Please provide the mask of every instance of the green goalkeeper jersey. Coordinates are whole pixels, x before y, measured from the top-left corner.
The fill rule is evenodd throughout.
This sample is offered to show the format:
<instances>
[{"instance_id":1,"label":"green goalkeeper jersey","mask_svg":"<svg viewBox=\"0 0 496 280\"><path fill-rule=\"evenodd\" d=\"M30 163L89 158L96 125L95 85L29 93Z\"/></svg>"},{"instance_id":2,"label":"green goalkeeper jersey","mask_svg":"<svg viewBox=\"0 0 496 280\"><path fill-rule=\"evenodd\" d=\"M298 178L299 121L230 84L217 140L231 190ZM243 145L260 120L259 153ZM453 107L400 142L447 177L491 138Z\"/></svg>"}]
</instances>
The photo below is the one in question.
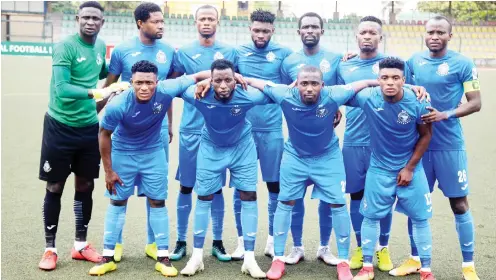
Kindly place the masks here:
<instances>
[{"instance_id":1,"label":"green goalkeeper jersey","mask_svg":"<svg viewBox=\"0 0 496 280\"><path fill-rule=\"evenodd\" d=\"M84 42L78 34L71 35L55 46L52 58L52 75L50 87L50 96L48 114L57 121L72 127L83 127L97 124L98 120L95 100L88 98L87 93L88 89L96 88L99 79L105 77L107 72L105 63L106 47L105 43L101 40L97 39L94 45ZM64 91L63 83L68 83L72 86L68 92L67 87ZM66 75L60 75L62 67L67 67ZM58 71L53 71L57 67ZM78 97L74 98L75 93Z\"/></svg>"}]
</instances>

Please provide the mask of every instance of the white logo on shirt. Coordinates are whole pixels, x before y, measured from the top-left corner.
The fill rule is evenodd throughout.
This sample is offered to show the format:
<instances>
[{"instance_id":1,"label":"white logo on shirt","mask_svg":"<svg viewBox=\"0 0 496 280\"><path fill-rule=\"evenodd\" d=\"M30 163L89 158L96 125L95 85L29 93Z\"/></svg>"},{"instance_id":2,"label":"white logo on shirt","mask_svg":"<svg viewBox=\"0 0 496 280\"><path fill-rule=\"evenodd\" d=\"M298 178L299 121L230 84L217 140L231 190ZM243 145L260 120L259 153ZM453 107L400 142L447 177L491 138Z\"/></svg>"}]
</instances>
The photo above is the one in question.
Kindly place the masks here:
<instances>
[{"instance_id":1,"label":"white logo on shirt","mask_svg":"<svg viewBox=\"0 0 496 280\"><path fill-rule=\"evenodd\" d=\"M316 110L316 116L320 118L322 118L328 115L328 109L324 107L322 106L324 105L319 105L319 106Z\"/></svg>"},{"instance_id":2,"label":"white logo on shirt","mask_svg":"<svg viewBox=\"0 0 496 280\"><path fill-rule=\"evenodd\" d=\"M321 68L319 69L323 72L321 73L326 73L330 71L330 64L328 60L324 59L320 62L319 67Z\"/></svg>"},{"instance_id":3,"label":"white logo on shirt","mask_svg":"<svg viewBox=\"0 0 496 280\"><path fill-rule=\"evenodd\" d=\"M427 64L427 62L423 60L419 62L418 63L419 66L423 66L423 65Z\"/></svg>"},{"instance_id":4,"label":"white logo on shirt","mask_svg":"<svg viewBox=\"0 0 496 280\"><path fill-rule=\"evenodd\" d=\"M206 106L208 109L212 109L216 107L215 105L208 105Z\"/></svg>"},{"instance_id":5,"label":"white logo on shirt","mask_svg":"<svg viewBox=\"0 0 496 280\"><path fill-rule=\"evenodd\" d=\"M302 109L295 107L293 107L292 110L295 111L304 111Z\"/></svg>"},{"instance_id":6,"label":"white logo on shirt","mask_svg":"<svg viewBox=\"0 0 496 280\"><path fill-rule=\"evenodd\" d=\"M461 186L461 190L466 190L468 188L468 184L465 184L462 188Z\"/></svg>"},{"instance_id":7,"label":"white logo on shirt","mask_svg":"<svg viewBox=\"0 0 496 280\"><path fill-rule=\"evenodd\" d=\"M350 67L349 72L353 72L358 69L360 68L357 66L356 66L351 68Z\"/></svg>"},{"instance_id":8,"label":"white logo on shirt","mask_svg":"<svg viewBox=\"0 0 496 280\"><path fill-rule=\"evenodd\" d=\"M141 54L141 52L134 52L136 53L132 53L131 56L134 57L135 57Z\"/></svg>"},{"instance_id":9,"label":"white logo on shirt","mask_svg":"<svg viewBox=\"0 0 496 280\"><path fill-rule=\"evenodd\" d=\"M447 62L446 62L442 63L442 64L438 66L438 69L436 73L440 76L445 76L449 74L449 68L450 68Z\"/></svg>"},{"instance_id":10,"label":"white logo on shirt","mask_svg":"<svg viewBox=\"0 0 496 280\"><path fill-rule=\"evenodd\" d=\"M224 57L222 53L218 52L216 52L214 56L214 60L223 59L224 59Z\"/></svg>"},{"instance_id":11,"label":"white logo on shirt","mask_svg":"<svg viewBox=\"0 0 496 280\"><path fill-rule=\"evenodd\" d=\"M299 69L303 67L304 66L306 65L304 64L299 64L299 65L295 67L298 69Z\"/></svg>"},{"instance_id":12,"label":"white logo on shirt","mask_svg":"<svg viewBox=\"0 0 496 280\"><path fill-rule=\"evenodd\" d=\"M51 171L52 169L48 161L45 161L44 165L43 166L43 170L47 173Z\"/></svg>"},{"instance_id":13,"label":"white logo on shirt","mask_svg":"<svg viewBox=\"0 0 496 280\"><path fill-rule=\"evenodd\" d=\"M163 105L161 103L155 102L153 106L153 114L157 114L161 112L163 107Z\"/></svg>"},{"instance_id":14,"label":"white logo on shirt","mask_svg":"<svg viewBox=\"0 0 496 280\"><path fill-rule=\"evenodd\" d=\"M398 115L397 123L398 122L400 124L406 124L410 123L412 119L410 115L404 110L402 110Z\"/></svg>"},{"instance_id":15,"label":"white logo on shirt","mask_svg":"<svg viewBox=\"0 0 496 280\"><path fill-rule=\"evenodd\" d=\"M247 57L253 54L251 51L250 53L247 53L243 55L246 57Z\"/></svg>"},{"instance_id":16,"label":"white logo on shirt","mask_svg":"<svg viewBox=\"0 0 496 280\"><path fill-rule=\"evenodd\" d=\"M134 118L140 114L140 111L137 112L131 117Z\"/></svg>"},{"instance_id":17,"label":"white logo on shirt","mask_svg":"<svg viewBox=\"0 0 496 280\"><path fill-rule=\"evenodd\" d=\"M193 56L192 55L192 59L194 59L194 60L200 57L201 55L202 54L197 54Z\"/></svg>"},{"instance_id":18,"label":"white logo on shirt","mask_svg":"<svg viewBox=\"0 0 496 280\"><path fill-rule=\"evenodd\" d=\"M241 108L237 105L236 105L232 108L231 109L231 115L234 116L238 116L242 114L242 108Z\"/></svg>"},{"instance_id":19,"label":"white logo on shirt","mask_svg":"<svg viewBox=\"0 0 496 280\"><path fill-rule=\"evenodd\" d=\"M166 54L161 50L159 50L156 55L156 60L157 62L162 64L166 62L167 60Z\"/></svg>"},{"instance_id":20,"label":"white logo on shirt","mask_svg":"<svg viewBox=\"0 0 496 280\"><path fill-rule=\"evenodd\" d=\"M373 109L377 112L383 111L385 109L381 108L375 108Z\"/></svg>"},{"instance_id":21,"label":"white logo on shirt","mask_svg":"<svg viewBox=\"0 0 496 280\"><path fill-rule=\"evenodd\" d=\"M266 56L267 61L272 62L276 59L276 56L271 50Z\"/></svg>"},{"instance_id":22,"label":"white logo on shirt","mask_svg":"<svg viewBox=\"0 0 496 280\"><path fill-rule=\"evenodd\" d=\"M372 70L373 74L378 75L379 71L379 62L378 62L374 64L372 68Z\"/></svg>"},{"instance_id":23,"label":"white logo on shirt","mask_svg":"<svg viewBox=\"0 0 496 280\"><path fill-rule=\"evenodd\" d=\"M98 52L96 61L97 65L102 65L103 61L102 57L100 53L99 54Z\"/></svg>"},{"instance_id":24,"label":"white logo on shirt","mask_svg":"<svg viewBox=\"0 0 496 280\"><path fill-rule=\"evenodd\" d=\"M81 57L76 59L78 63L80 63L86 60L86 58L85 57Z\"/></svg>"}]
</instances>

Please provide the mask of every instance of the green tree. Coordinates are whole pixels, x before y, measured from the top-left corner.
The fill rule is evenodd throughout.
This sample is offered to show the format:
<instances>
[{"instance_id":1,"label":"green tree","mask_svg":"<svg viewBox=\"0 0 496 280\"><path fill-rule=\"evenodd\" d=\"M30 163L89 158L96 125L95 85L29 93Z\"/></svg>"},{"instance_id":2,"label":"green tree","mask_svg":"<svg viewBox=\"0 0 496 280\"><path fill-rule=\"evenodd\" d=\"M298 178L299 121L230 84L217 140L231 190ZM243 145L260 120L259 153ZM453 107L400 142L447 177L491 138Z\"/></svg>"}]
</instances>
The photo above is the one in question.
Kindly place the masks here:
<instances>
[{"instance_id":1,"label":"green tree","mask_svg":"<svg viewBox=\"0 0 496 280\"><path fill-rule=\"evenodd\" d=\"M430 1L426 2L419 2L417 5L417 9L421 11L445 15L450 17L459 22L470 21L475 24L486 21L492 21L496 20L496 1L463 1L437 2ZM450 13L450 2L451 4L451 16Z\"/></svg>"}]
</instances>

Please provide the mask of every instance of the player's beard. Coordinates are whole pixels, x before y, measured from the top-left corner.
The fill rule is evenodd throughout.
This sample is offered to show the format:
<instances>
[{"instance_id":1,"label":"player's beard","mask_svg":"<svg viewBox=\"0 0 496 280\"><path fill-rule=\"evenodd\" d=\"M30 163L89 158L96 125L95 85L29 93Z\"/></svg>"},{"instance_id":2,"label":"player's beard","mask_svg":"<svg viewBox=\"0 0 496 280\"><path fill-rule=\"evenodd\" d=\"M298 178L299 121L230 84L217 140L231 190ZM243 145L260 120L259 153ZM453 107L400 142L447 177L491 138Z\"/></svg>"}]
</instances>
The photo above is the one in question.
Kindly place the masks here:
<instances>
[{"instance_id":1,"label":"player's beard","mask_svg":"<svg viewBox=\"0 0 496 280\"><path fill-rule=\"evenodd\" d=\"M309 43L304 41L303 44L308 48L313 48L317 46L318 44L319 46L320 38L317 37L316 36L314 41Z\"/></svg>"},{"instance_id":2,"label":"player's beard","mask_svg":"<svg viewBox=\"0 0 496 280\"><path fill-rule=\"evenodd\" d=\"M200 36L205 39L209 39L214 36L216 32L215 31L210 34L208 34L200 33Z\"/></svg>"},{"instance_id":3,"label":"player's beard","mask_svg":"<svg viewBox=\"0 0 496 280\"><path fill-rule=\"evenodd\" d=\"M441 47L437 49L430 49L429 47L429 51L433 53L438 53L442 52L447 48L447 44L446 43L444 44L439 45L441 46Z\"/></svg>"},{"instance_id":4,"label":"player's beard","mask_svg":"<svg viewBox=\"0 0 496 280\"><path fill-rule=\"evenodd\" d=\"M368 46L360 48L360 51L364 53L372 53L376 51L377 49L377 47Z\"/></svg>"},{"instance_id":5,"label":"player's beard","mask_svg":"<svg viewBox=\"0 0 496 280\"><path fill-rule=\"evenodd\" d=\"M271 38L270 38L264 43L263 47L262 45L261 47L256 44L256 40L251 39L253 40L252 41L254 45L257 49L265 49L263 48L267 47L270 42Z\"/></svg>"},{"instance_id":6,"label":"player's beard","mask_svg":"<svg viewBox=\"0 0 496 280\"><path fill-rule=\"evenodd\" d=\"M146 37L151 40L158 40L162 38L162 35L152 34L144 33L145 37Z\"/></svg>"}]
</instances>

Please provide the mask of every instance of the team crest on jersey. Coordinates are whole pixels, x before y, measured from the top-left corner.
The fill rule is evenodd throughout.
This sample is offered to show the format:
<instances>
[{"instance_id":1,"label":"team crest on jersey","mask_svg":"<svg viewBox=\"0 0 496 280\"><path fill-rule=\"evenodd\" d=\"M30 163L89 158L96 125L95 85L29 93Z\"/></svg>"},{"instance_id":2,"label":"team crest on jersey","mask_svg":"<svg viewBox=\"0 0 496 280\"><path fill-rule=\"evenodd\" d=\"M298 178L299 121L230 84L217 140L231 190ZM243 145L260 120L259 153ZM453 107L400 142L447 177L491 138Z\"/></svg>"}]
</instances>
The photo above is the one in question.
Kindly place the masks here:
<instances>
[{"instance_id":1,"label":"team crest on jersey","mask_svg":"<svg viewBox=\"0 0 496 280\"><path fill-rule=\"evenodd\" d=\"M397 123L398 122L400 124L406 124L410 123L412 119L410 115L404 110L402 110L398 115Z\"/></svg>"},{"instance_id":2,"label":"team crest on jersey","mask_svg":"<svg viewBox=\"0 0 496 280\"><path fill-rule=\"evenodd\" d=\"M159 50L156 55L156 60L157 62L162 64L166 62L167 60L166 54L161 50Z\"/></svg>"},{"instance_id":3,"label":"team crest on jersey","mask_svg":"<svg viewBox=\"0 0 496 280\"><path fill-rule=\"evenodd\" d=\"M98 52L96 61L97 65L102 65L103 61L102 57L100 53L99 54Z\"/></svg>"},{"instance_id":4,"label":"team crest on jersey","mask_svg":"<svg viewBox=\"0 0 496 280\"><path fill-rule=\"evenodd\" d=\"M224 59L224 57L222 53L218 52L216 52L214 56L214 60L223 59Z\"/></svg>"},{"instance_id":5,"label":"team crest on jersey","mask_svg":"<svg viewBox=\"0 0 496 280\"><path fill-rule=\"evenodd\" d=\"M272 62L276 59L276 56L271 50L266 56L267 61Z\"/></svg>"},{"instance_id":6,"label":"team crest on jersey","mask_svg":"<svg viewBox=\"0 0 496 280\"><path fill-rule=\"evenodd\" d=\"M324 107L322 106L324 105L319 105L319 106L316 110L316 116L320 118L322 118L328 115L328 109Z\"/></svg>"},{"instance_id":7,"label":"team crest on jersey","mask_svg":"<svg viewBox=\"0 0 496 280\"><path fill-rule=\"evenodd\" d=\"M440 65L439 65L436 73L440 76L445 76L449 74L449 67L448 63L445 62Z\"/></svg>"},{"instance_id":8,"label":"team crest on jersey","mask_svg":"<svg viewBox=\"0 0 496 280\"><path fill-rule=\"evenodd\" d=\"M321 68L319 69L323 72L321 73L326 73L330 71L330 64L328 60L324 59L320 62L319 67Z\"/></svg>"},{"instance_id":9,"label":"team crest on jersey","mask_svg":"<svg viewBox=\"0 0 496 280\"><path fill-rule=\"evenodd\" d=\"M379 62L378 62L374 64L372 68L372 70L373 74L378 75L379 73Z\"/></svg>"},{"instance_id":10,"label":"team crest on jersey","mask_svg":"<svg viewBox=\"0 0 496 280\"><path fill-rule=\"evenodd\" d=\"M231 115L234 116L238 116L242 114L242 108L241 108L237 105L236 105L229 111L231 111Z\"/></svg>"},{"instance_id":11,"label":"team crest on jersey","mask_svg":"<svg viewBox=\"0 0 496 280\"><path fill-rule=\"evenodd\" d=\"M478 73L476 68L474 68L476 67L472 68L472 78L473 80L477 80L478 78Z\"/></svg>"},{"instance_id":12,"label":"team crest on jersey","mask_svg":"<svg viewBox=\"0 0 496 280\"><path fill-rule=\"evenodd\" d=\"M153 105L153 114L158 114L162 111L163 107L164 106L160 103L156 102Z\"/></svg>"}]
</instances>

